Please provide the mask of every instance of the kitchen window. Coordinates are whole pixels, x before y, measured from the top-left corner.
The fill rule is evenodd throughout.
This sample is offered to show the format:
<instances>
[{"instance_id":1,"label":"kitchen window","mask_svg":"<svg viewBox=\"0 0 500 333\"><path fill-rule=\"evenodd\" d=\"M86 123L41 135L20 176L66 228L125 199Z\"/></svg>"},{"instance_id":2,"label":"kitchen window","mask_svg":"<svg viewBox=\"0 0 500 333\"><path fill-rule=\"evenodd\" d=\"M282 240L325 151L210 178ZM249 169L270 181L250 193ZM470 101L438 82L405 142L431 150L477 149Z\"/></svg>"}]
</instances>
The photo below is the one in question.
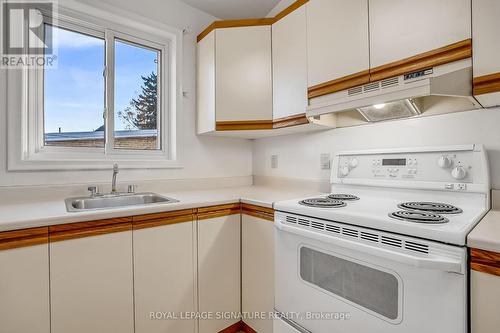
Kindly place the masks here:
<instances>
[{"instance_id":1,"label":"kitchen window","mask_svg":"<svg viewBox=\"0 0 500 333\"><path fill-rule=\"evenodd\" d=\"M21 141L17 148L17 156L9 156L9 169L29 170L34 169L97 169L109 167L110 162L118 161L125 168L145 168L178 167L175 151L175 116L179 108L179 82L175 76L178 71L179 37L183 33L163 31L134 22L125 27L115 22L88 16L73 15L68 12L59 13L57 19L44 12L43 37L52 39L57 60L56 65L33 69L23 69L22 80L23 94L22 115L13 118L19 118ZM15 146L17 141L15 130L7 137Z\"/></svg>"}]
</instances>

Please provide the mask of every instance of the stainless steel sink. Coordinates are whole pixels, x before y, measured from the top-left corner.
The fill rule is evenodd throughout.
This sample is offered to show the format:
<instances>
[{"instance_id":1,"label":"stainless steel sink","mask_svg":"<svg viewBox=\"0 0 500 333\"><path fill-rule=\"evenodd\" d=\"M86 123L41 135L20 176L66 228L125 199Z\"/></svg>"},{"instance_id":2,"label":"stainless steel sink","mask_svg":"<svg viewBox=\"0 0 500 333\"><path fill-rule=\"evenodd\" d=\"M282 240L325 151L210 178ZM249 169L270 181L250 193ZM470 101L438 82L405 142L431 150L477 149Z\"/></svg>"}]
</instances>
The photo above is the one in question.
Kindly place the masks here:
<instances>
[{"instance_id":1,"label":"stainless steel sink","mask_svg":"<svg viewBox=\"0 0 500 333\"><path fill-rule=\"evenodd\" d=\"M120 207L124 207L137 205L141 205L164 204L178 202L178 200L166 197L153 193L123 193L118 194L100 195L93 197L87 197L69 198L65 200L66 208L68 212L76 212L94 210L100 210Z\"/></svg>"}]
</instances>

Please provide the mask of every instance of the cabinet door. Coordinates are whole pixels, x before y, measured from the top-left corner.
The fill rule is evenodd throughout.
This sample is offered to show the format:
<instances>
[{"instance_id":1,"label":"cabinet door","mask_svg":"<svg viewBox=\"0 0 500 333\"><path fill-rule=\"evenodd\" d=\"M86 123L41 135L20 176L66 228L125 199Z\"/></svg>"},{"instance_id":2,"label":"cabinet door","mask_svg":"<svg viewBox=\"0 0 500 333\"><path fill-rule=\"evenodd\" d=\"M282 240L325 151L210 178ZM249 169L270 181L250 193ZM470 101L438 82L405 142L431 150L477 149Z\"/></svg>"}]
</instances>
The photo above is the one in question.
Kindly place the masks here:
<instances>
[{"instance_id":1,"label":"cabinet door","mask_svg":"<svg viewBox=\"0 0 500 333\"><path fill-rule=\"evenodd\" d=\"M307 3L307 43L308 65L308 83L309 87L361 72L369 70L368 7L367 0L312 0Z\"/></svg>"},{"instance_id":2,"label":"cabinet door","mask_svg":"<svg viewBox=\"0 0 500 333\"><path fill-rule=\"evenodd\" d=\"M194 332L196 321L180 318L181 313L192 313L196 311L195 304L195 291L194 230L193 222L180 223L144 229L133 230L134 248L134 280L136 327L135 333ZM160 320L153 320L149 317L151 312L157 312L170 313L167 317Z\"/></svg>"},{"instance_id":3,"label":"cabinet door","mask_svg":"<svg viewBox=\"0 0 500 333\"><path fill-rule=\"evenodd\" d=\"M400 60L471 38L471 0L465 0L369 0L370 46L370 60L372 68Z\"/></svg>"},{"instance_id":4,"label":"cabinet door","mask_svg":"<svg viewBox=\"0 0 500 333\"><path fill-rule=\"evenodd\" d=\"M500 23L499 19L500 15L500 2L496 0L473 0L472 5L472 20L473 48L474 94L483 106L487 107L500 105L500 33Z\"/></svg>"},{"instance_id":5,"label":"cabinet door","mask_svg":"<svg viewBox=\"0 0 500 333\"><path fill-rule=\"evenodd\" d=\"M200 313L212 314L213 318L199 320L199 333L211 333L218 332L240 321L235 317L240 310L240 214L200 220L198 222L198 277L199 309ZM217 318L217 313L234 316L231 318Z\"/></svg>"},{"instance_id":6,"label":"cabinet door","mask_svg":"<svg viewBox=\"0 0 500 333\"><path fill-rule=\"evenodd\" d=\"M274 227L273 222L252 216L242 215L242 311L245 313L272 313L274 309ZM273 322L272 318L264 319L245 319L246 323L259 333L273 333Z\"/></svg>"},{"instance_id":7,"label":"cabinet door","mask_svg":"<svg viewBox=\"0 0 500 333\"><path fill-rule=\"evenodd\" d=\"M271 26L252 26L235 28L217 29L215 38L216 72L215 78L216 82L216 121L225 121L272 120L272 88L271 55Z\"/></svg>"},{"instance_id":8,"label":"cabinet door","mask_svg":"<svg viewBox=\"0 0 500 333\"><path fill-rule=\"evenodd\" d=\"M215 105L215 31L213 31L197 43L197 129L197 133L200 134L215 131L216 114Z\"/></svg>"},{"instance_id":9,"label":"cabinet door","mask_svg":"<svg viewBox=\"0 0 500 333\"><path fill-rule=\"evenodd\" d=\"M49 292L49 269L48 244L25 247L5 250L0 250L0 331L7 333L50 333Z\"/></svg>"},{"instance_id":10,"label":"cabinet door","mask_svg":"<svg viewBox=\"0 0 500 333\"><path fill-rule=\"evenodd\" d=\"M111 332L130 333L134 332L132 241L132 231L126 231L101 235L54 242L50 244L50 273L52 333L107 333Z\"/></svg>"},{"instance_id":11,"label":"cabinet door","mask_svg":"<svg viewBox=\"0 0 500 333\"><path fill-rule=\"evenodd\" d=\"M305 113L307 105L307 78L306 25L306 10L304 5L280 20L272 26L273 89L273 118L277 119Z\"/></svg>"},{"instance_id":12,"label":"cabinet door","mask_svg":"<svg viewBox=\"0 0 500 333\"><path fill-rule=\"evenodd\" d=\"M500 307L500 276L485 273L477 271L471 271L471 333L487 333L496 332L500 326L500 317L498 314L498 310Z\"/></svg>"}]
</instances>

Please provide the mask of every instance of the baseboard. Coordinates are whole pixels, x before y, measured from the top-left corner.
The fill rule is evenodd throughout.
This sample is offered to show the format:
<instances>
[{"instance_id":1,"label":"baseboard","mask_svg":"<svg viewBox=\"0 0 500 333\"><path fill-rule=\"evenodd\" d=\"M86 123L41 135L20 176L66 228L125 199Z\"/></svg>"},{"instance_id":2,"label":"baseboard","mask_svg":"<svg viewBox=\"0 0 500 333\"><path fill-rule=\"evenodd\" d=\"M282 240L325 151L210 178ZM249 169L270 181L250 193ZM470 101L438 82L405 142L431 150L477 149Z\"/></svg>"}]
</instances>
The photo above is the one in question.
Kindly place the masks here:
<instances>
[{"instance_id":1,"label":"baseboard","mask_svg":"<svg viewBox=\"0 0 500 333\"><path fill-rule=\"evenodd\" d=\"M247 324L242 321L240 321L224 329L217 333L237 333L241 332L248 333L258 333Z\"/></svg>"}]
</instances>

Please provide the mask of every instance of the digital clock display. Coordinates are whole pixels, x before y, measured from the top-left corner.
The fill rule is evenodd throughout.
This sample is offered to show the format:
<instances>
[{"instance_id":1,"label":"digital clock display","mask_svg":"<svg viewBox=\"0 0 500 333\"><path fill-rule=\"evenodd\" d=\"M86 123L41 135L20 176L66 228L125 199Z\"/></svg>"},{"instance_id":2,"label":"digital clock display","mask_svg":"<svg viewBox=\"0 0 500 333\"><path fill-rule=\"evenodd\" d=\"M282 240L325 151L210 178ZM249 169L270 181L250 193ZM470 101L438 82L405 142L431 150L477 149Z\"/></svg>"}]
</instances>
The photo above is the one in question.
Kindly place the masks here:
<instances>
[{"instance_id":1,"label":"digital clock display","mask_svg":"<svg viewBox=\"0 0 500 333\"><path fill-rule=\"evenodd\" d=\"M382 165L385 166L406 166L406 159L404 158L402 159L383 159L382 161Z\"/></svg>"}]
</instances>

